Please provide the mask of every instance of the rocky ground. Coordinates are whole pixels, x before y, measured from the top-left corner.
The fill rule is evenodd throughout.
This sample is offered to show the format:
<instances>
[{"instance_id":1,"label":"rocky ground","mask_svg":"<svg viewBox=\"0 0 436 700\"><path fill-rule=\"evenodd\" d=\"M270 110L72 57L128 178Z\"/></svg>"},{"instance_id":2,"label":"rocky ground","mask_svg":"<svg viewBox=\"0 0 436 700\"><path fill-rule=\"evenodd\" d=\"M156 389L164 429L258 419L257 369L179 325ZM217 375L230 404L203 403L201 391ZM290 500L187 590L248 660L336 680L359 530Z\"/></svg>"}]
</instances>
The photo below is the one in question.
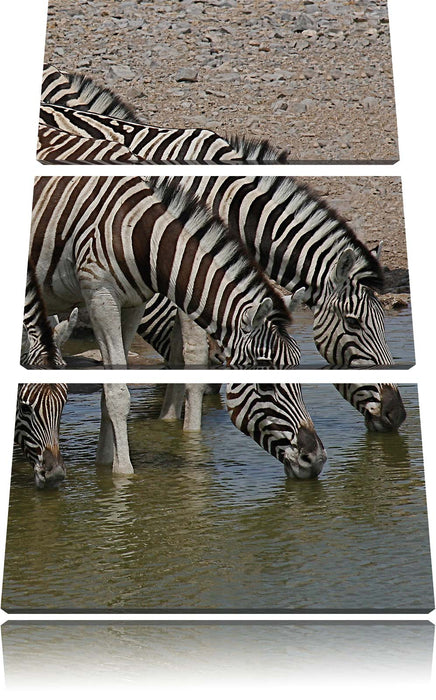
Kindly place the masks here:
<instances>
[{"instance_id":1,"label":"rocky ground","mask_svg":"<svg viewBox=\"0 0 436 700\"><path fill-rule=\"evenodd\" d=\"M233 133L253 137L267 137L276 147L288 150L295 161L372 161L391 162L398 159L395 109L386 0L207 0L49 0L46 48L46 59L61 69L84 72L110 87L131 104L146 122L166 127L208 127L223 135Z\"/></svg>"}]
</instances>

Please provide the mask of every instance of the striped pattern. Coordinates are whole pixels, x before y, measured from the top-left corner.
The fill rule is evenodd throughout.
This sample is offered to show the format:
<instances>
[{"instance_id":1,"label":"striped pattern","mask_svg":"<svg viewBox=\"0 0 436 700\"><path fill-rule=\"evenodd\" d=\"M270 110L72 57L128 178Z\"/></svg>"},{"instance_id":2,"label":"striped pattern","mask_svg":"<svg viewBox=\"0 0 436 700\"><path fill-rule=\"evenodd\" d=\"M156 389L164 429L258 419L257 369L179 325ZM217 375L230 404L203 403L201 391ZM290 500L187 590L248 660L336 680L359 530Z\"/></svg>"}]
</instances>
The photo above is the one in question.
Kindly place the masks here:
<instances>
[{"instance_id":1,"label":"striped pattern","mask_svg":"<svg viewBox=\"0 0 436 700\"><path fill-rule=\"evenodd\" d=\"M48 320L45 307L39 286L37 282L34 267L29 259L26 283L26 290L23 323L23 345L20 360L22 365L43 368L59 368L65 366L60 351L55 342L53 330Z\"/></svg>"},{"instance_id":2,"label":"striped pattern","mask_svg":"<svg viewBox=\"0 0 436 700\"><path fill-rule=\"evenodd\" d=\"M222 223L184 194L166 185L152 188L142 178L59 177L37 179L35 186L31 256L49 313L56 313L86 302L105 366L124 366L130 344L147 300L156 292L165 295L217 340L231 365L239 367L256 366L287 367L295 365L299 358L298 348L288 332L290 317L282 297L272 288L253 264L248 261L237 239L231 236ZM121 337L121 326L124 330L124 346Z\"/></svg>"},{"instance_id":3,"label":"striped pattern","mask_svg":"<svg viewBox=\"0 0 436 700\"><path fill-rule=\"evenodd\" d=\"M302 289L304 301L314 313L313 332L317 348L330 365L338 367L362 367L390 365L394 362L385 337L383 308L373 292L383 287L383 273L377 258L356 237L348 225L331 209L308 189L289 177L223 177L204 176L191 178L171 178L171 182L197 197L222 219L231 231L238 236L250 254L270 278L292 293ZM164 178L151 178L153 186Z\"/></svg>"},{"instance_id":4,"label":"striped pattern","mask_svg":"<svg viewBox=\"0 0 436 700\"><path fill-rule=\"evenodd\" d=\"M15 431L15 442L19 445L34 471L35 484L39 488L58 485L65 476L66 471L59 447L59 428L61 415L67 399L67 384L20 384L18 390Z\"/></svg>"},{"instance_id":5,"label":"striped pattern","mask_svg":"<svg viewBox=\"0 0 436 700\"><path fill-rule=\"evenodd\" d=\"M117 99L113 93L99 86L91 80L82 76L63 73L51 66L45 66L40 117L40 128L48 127L82 139L94 139L96 143L91 153L94 160L90 160L91 151L84 152L84 144L76 141L74 149L72 142L65 139L65 152L61 148L61 139L57 140L56 149L47 143L47 133L41 133L37 156L40 161L53 163L80 162L90 163L125 162L127 158L126 152L130 153L129 162L209 164L218 163L286 163L286 154L271 147L266 140L258 141L235 137L223 138L209 129L196 128L178 129L144 125L120 99L119 111L116 107Z\"/></svg>"},{"instance_id":6,"label":"striped pattern","mask_svg":"<svg viewBox=\"0 0 436 700\"><path fill-rule=\"evenodd\" d=\"M38 128L37 159L45 164L67 164L73 162L79 162L83 164L103 164L115 162L122 163L139 163L145 161L133 154L125 147L118 143L76 136L61 130L40 124Z\"/></svg>"},{"instance_id":7,"label":"striped pattern","mask_svg":"<svg viewBox=\"0 0 436 700\"><path fill-rule=\"evenodd\" d=\"M125 120L138 121L132 109L110 90L97 85L94 81L80 74L60 71L50 64L44 64L41 94L41 102L59 105L83 111L88 111Z\"/></svg>"},{"instance_id":8,"label":"striped pattern","mask_svg":"<svg viewBox=\"0 0 436 700\"><path fill-rule=\"evenodd\" d=\"M253 438L262 448L284 464L285 472L288 477L299 479L309 479L319 475L326 460L326 452L315 430L302 398L301 388L300 384L229 384L226 391L227 409L235 426L245 434Z\"/></svg>"},{"instance_id":9,"label":"striped pattern","mask_svg":"<svg viewBox=\"0 0 436 700\"><path fill-rule=\"evenodd\" d=\"M406 417L406 412L397 387L393 384L334 384L335 387L343 397L361 413L365 418L366 427L371 431L380 432L394 431L398 429L404 421Z\"/></svg>"},{"instance_id":10,"label":"striped pattern","mask_svg":"<svg viewBox=\"0 0 436 700\"><path fill-rule=\"evenodd\" d=\"M392 384L338 384L334 385L343 397L347 401L363 415L367 426L369 430L382 432L389 431L396 431L406 419L406 412L398 388ZM167 298L155 295L150 302L146 305L142 322L138 328L138 334L147 342L168 362L170 359L171 341L177 309ZM233 408L237 409L237 395L233 399ZM243 392L239 398L244 399ZM149 328L154 330L149 332Z\"/></svg>"}]
</instances>

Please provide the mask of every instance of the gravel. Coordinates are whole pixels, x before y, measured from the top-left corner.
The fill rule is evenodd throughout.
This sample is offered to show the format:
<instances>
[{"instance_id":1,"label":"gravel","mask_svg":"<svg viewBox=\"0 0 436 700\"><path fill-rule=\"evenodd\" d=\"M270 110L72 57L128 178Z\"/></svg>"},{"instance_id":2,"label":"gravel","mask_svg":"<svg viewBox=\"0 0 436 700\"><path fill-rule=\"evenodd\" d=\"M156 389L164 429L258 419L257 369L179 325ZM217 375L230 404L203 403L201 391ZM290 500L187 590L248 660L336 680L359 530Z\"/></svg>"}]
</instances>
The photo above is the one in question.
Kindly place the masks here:
<instances>
[{"instance_id":1,"label":"gravel","mask_svg":"<svg viewBox=\"0 0 436 700\"><path fill-rule=\"evenodd\" d=\"M143 119L162 127L188 127L212 125L222 135L235 133L249 137L267 138L278 148L288 150L295 161L395 162L398 158L395 107L386 0L316 0L258 0L248 3L225 0L133 0L117 2L105 0L49 0L45 59L61 69L85 72L129 101Z\"/></svg>"}]
</instances>

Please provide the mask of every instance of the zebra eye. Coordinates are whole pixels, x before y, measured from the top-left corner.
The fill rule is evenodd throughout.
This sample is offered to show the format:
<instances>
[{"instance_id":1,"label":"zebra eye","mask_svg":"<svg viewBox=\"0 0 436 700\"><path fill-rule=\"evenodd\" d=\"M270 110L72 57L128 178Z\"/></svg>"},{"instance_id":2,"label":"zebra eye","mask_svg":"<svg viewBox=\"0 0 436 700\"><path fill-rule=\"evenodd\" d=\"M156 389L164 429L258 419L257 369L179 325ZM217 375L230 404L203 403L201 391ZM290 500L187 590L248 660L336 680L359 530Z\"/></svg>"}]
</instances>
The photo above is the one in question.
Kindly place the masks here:
<instances>
[{"instance_id":1,"label":"zebra eye","mask_svg":"<svg viewBox=\"0 0 436 700\"><path fill-rule=\"evenodd\" d=\"M32 413L32 408L29 404L23 403L21 404L20 405L20 412L25 415L31 415Z\"/></svg>"},{"instance_id":2,"label":"zebra eye","mask_svg":"<svg viewBox=\"0 0 436 700\"><path fill-rule=\"evenodd\" d=\"M345 319L346 326L353 330L357 330L361 328L361 324L359 320L355 317L351 316L346 316Z\"/></svg>"},{"instance_id":3,"label":"zebra eye","mask_svg":"<svg viewBox=\"0 0 436 700\"><path fill-rule=\"evenodd\" d=\"M257 392L260 396L265 395L273 395L275 389L274 384L257 384L256 387L257 388Z\"/></svg>"}]
</instances>

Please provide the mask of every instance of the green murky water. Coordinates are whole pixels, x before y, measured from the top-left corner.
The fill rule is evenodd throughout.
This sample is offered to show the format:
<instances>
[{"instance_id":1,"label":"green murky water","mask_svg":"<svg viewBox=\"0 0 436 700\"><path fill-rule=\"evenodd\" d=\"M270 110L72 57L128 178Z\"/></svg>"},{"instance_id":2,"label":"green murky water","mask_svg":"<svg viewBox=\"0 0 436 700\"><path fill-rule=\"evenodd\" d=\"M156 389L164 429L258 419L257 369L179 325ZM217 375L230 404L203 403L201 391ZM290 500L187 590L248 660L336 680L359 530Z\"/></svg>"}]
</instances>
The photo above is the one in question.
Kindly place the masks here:
<instances>
[{"instance_id":1,"label":"green murky water","mask_svg":"<svg viewBox=\"0 0 436 700\"><path fill-rule=\"evenodd\" d=\"M304 396L318 432L328 452L328 461L318 481L302 482L286 480L282 465L234 428L222 406L222 396L207 397L202 435L183 435L179 424L165 424L157 419L164 386L145 385L132 387L131 445L135 476L129 479L113 479L110 471L93 465L98 432L99 394L71 394L63 415L62 448L68 467L67 479L56 492L35 490L30 469L19 457L13 468L2 606L8 611L148 611L152 610L355 611L428 611L433 605L424 478L416 386L405 385L400 388L409 417L398 435L367 433L360 415L329 385L304 385Z\"/></svg>"}]
</instances>

